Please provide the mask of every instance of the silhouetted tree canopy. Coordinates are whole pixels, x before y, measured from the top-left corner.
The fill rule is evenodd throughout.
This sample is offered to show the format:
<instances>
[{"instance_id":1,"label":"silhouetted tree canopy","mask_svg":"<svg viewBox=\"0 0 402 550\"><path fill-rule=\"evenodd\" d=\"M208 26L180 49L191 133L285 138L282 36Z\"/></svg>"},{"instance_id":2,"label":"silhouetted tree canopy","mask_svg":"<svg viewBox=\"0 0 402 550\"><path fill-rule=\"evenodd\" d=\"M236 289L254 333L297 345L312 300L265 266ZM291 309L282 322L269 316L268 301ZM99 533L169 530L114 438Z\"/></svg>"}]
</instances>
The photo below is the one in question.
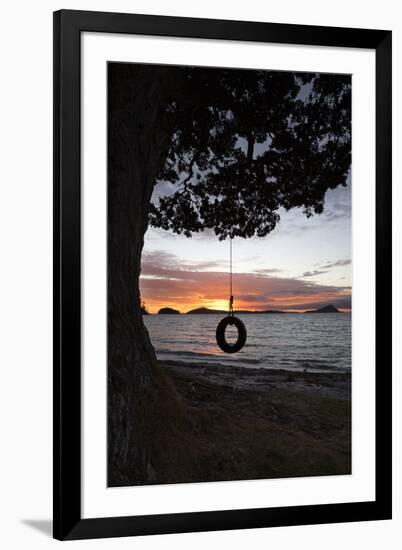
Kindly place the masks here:
<instances>
[{"instance_id":1,"label":"silhouetted tree canopy","mask_svg":"<svg viewBox=\"0 0 402 550\"><path fill-rule=\"evenodd\" d=\"M164 167L156 179L174 184L172 194L161 198L151 206L149 220L151 225L187 235L210 228L222 239L230 235L243 237L264 236L273 230L279 220L278 208L302 207L307 217L323 212L325 191L345 184L351 161L351 93L350 76L344 75L295 73L248 70L189 68L171 67L168 82L164 87L164 124L172 136Z\"/></svg>"}]
</instances>

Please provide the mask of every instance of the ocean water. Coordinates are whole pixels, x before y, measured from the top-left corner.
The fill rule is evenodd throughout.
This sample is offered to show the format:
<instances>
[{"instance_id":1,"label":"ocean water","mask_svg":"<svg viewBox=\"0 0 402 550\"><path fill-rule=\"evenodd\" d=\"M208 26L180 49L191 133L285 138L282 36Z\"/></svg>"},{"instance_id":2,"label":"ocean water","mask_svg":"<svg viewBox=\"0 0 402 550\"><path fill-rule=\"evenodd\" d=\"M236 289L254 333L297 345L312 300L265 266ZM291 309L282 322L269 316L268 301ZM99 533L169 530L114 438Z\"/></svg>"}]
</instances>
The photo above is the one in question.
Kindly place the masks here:
<instances>
[{"instance_id":1,"label":"ocean water","mask_svg":"<svg viewBox=\"0 0 402 550\"><path fill-rule=\"evenodd\" d=\"M317 313L319 314L256 314L238 315L246 325L248 336L244 348L236 354L227 354L221 351L216 342L215 335L216 327L224 315L207 314L203 315L156 315L144 316L144 321L159 359L178 361L186 363L202 363L219 364L258 368L283 369L294 371L351 371L351 313L335 314ZM231 335L227 333L227 340L231 341Z\"/></svg>"}]
</instances>

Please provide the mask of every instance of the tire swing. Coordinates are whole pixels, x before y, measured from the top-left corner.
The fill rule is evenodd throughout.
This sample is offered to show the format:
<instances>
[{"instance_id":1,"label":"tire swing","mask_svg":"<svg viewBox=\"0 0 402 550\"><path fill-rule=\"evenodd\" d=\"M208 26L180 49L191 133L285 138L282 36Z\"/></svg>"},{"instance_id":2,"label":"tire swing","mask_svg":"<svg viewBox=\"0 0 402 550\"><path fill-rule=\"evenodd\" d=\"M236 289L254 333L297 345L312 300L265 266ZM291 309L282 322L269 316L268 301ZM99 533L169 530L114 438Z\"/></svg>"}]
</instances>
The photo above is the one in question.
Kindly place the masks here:
<instances>
[{"instance_id":1,"label":"tire swing","mask_svg":"<svg viewBox=\"0 0 402 550\"><path fill-rule=\"evenodd\" d=\"M216 331L216 340L219 347L224 353L235 353L241 350L245 344L247 339L247 331L245 325L239 318L234 316L233 304L234 300L232 288L232 237L230 237L230 289L229 310L228 315L221 320L218 325ZM232 344L227 342L225 333L227 326L236 326L238 334L237 341Z\"/></svg>"}]
</instances>

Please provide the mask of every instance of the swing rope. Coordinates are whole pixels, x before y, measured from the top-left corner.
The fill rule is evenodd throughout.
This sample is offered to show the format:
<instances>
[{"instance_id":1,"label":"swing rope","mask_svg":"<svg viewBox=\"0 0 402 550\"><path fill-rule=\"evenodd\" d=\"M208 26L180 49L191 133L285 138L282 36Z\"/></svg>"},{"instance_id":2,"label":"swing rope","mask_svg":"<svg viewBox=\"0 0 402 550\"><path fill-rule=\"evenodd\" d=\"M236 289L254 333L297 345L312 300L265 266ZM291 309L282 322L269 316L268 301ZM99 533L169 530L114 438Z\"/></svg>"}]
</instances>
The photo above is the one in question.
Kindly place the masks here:
<instances>
[{"instance_id":1,"label":"swing rope","mask_svg":"<svg viewBox=\"0 0 402 550\"><path fill-rule=\"evenodd\" d=\"M234 315L233 306L234 299L233 295L232 278L232 241L233 237L231 234L230 239L230 289L229 310L229 316L233 316Z\"/></svg>"}]
</instances>

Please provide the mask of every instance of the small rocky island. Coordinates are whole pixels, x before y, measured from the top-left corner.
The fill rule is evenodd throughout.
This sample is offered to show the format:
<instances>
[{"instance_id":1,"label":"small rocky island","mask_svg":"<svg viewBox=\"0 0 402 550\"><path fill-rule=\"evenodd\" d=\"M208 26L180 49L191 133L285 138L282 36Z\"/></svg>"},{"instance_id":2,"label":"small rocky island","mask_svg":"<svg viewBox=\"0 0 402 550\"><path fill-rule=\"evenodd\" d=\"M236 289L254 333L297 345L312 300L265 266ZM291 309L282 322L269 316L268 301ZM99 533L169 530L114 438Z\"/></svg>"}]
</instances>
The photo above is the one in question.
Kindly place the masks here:
<instances>
[{"instance_id":1,"label":"small rocky island","mask_svg":"<svg viewBox=\"0 0 402 550\"><path fill-rule=\"evenodd\" d=\"M210 309L203 307L199 307L201 308L198 308L188 311L187 314L223 314L227 313L227 311L221 310Z\"/></svg>"},{"instance_id":2,"label":"small rocky island","mask_svg":"<svg viewBox=\"0 0 402 550\"><path fill-rule=\"evenodd\" d=\"M336 307L332 305L327 305L329 306L326 306L316 310L311 310L305 312L307 313L341 313Z\"/></svg>"},{"instance_id":3,"label":"small rocky island","mask_svg":"<svg viewBox=\"0 0 402 550\"><path fill-rule=\"evenodd\" d=\"M165 308L161 308L158 312L158 314L180 314L180 311L177 310L169 307L163 307Z\"/></svg>"}]
</instances>

